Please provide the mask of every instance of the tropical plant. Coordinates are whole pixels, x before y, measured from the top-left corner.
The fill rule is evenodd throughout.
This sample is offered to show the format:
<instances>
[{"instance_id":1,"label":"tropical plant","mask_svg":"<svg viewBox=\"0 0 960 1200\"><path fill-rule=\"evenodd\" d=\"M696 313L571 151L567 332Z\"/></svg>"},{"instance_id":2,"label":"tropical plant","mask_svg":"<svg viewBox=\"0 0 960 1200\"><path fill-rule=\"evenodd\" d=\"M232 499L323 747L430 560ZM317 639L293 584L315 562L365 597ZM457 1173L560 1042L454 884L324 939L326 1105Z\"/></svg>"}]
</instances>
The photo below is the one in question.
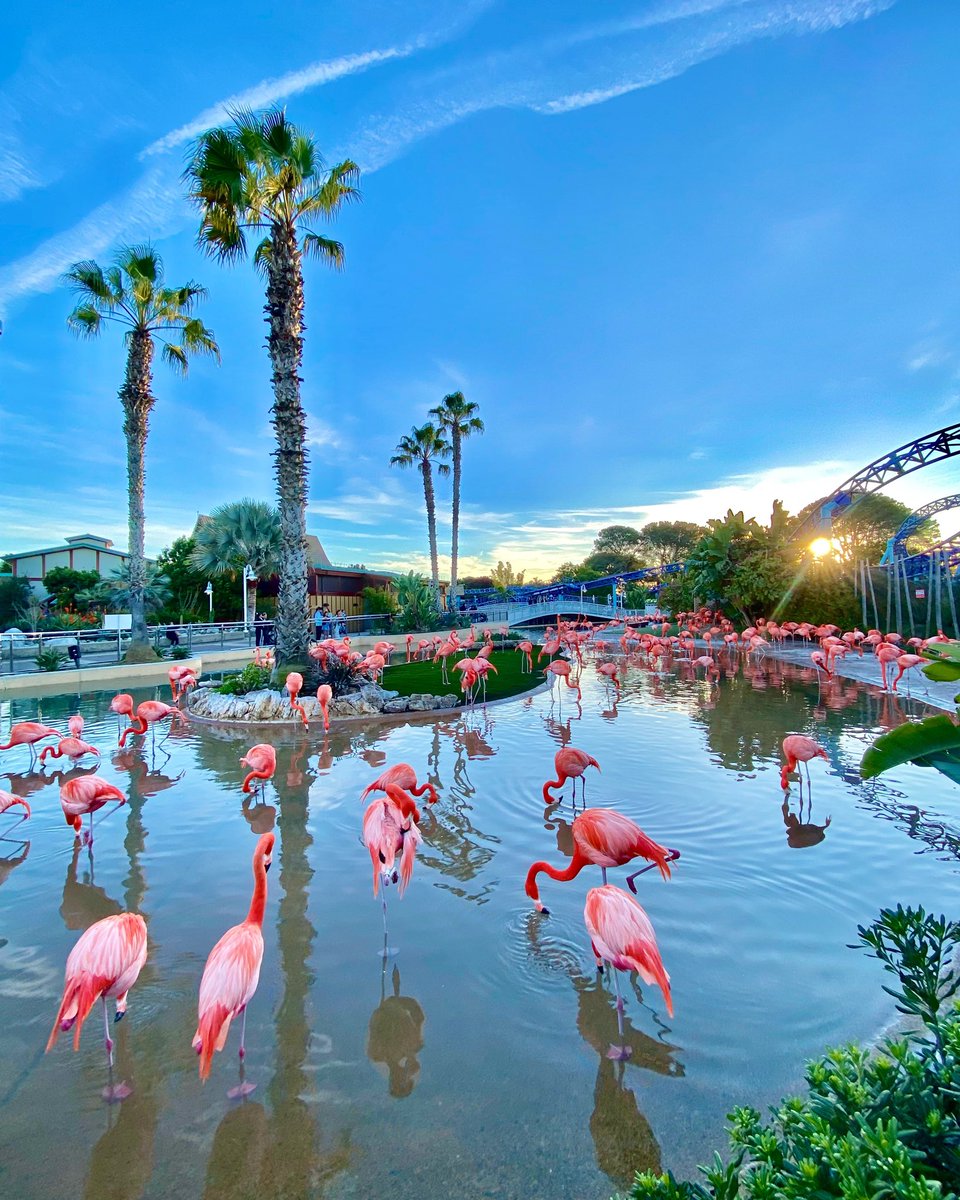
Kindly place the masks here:
<instances>
[{"instance_id":1,"label":"tropical plant","mask_svg":"<svg viewBox=\"0 0 960 1200\"><path fill-rule=\"evenodd\" d=\"M155 657L147 635L145 599L146 565L144 554L144 492L145 454L149 417L155 401L152 392L153 360L157 342L162 346L161 356L177 372L185 375L191 355L207 354L219 359L219 349L212 333L193 312L207 293L193 281L178 287L165 287L163 262L151 245L122 247L106 271L93 261L76 262L63 278L79 298L68 319L68 326L81 337L96 337L106 322L124 330L127 355L125 379L119 393L123 410L127 457L131 635L126 657L130 662Z\"/></svg>"},{"instance_id":2,"label":"tropical plant","mask_svg":"<svg viewBox=\"0 0 960 1200\"><path fill-rule=\"evenodd\" d=\"M102 581L97 588L90 591L91 602L123 611L131 611L133 585L131 581L131 572L132 564L129 560L121 569L112 573L110 579ZM147 564L143 573L140 593L145 615L157 613L169 599L170 593L169 583L166 577L155 564Z\"/></svg>"},{"instance_id":3,"label":"tropical plant","mask_svg":"<svg viewBox=\"0 0 960 1200\"><path fill-rule=\"evenodd\" d=\"M321 669L316 676L316 686L326 683L330 686L335 698L356 690L362 681L359 677L355 665L330 656L326 669Z\"/></svg>"},{"instance_id":4,"label":"tropical plant","mask_svg":"<svg viewBox=\"0 0 960 1200\"><path fill-rule=\"evenodd\" d=\"M255 606L258 580L270 577L281 569L284 551L280 516L277 509L262 501L245 499L217 506L196 531L191 561L196 570L207 577L222 576L226 573L239 577L247 564L252 568L254 578L248 583L246 605L248 613Z\"/></svg>"},{"instance_id":5,"label":"tropical plant","mask_svg":"<svg viewBox=\"0 0 960 1200\"><path fill-rule=\"evenodd\" d=\"M234 578L231 572L218 573L201 571L194 562L195 541L193 537L181 536L157 555L157 567L168 577L170 588L170 599L157 615L157 620L181 623L207 621L210 617L211 606L206 595L206 586L209 581L213 588L213 618L220 621L234 619L240 616L241 604Z\"/></svg>"},{"instance_id":6,"label":"tropical plant","mask_svg":"<svg viewBox=\"0 0 960 1200\"><path fill-rule=\"evenodd\" d=\"M35 660L36 665L39 670L50 672L59 670L62 665L67 661L67 655L63 650L56 648L41 649L37 654Z\"/></svg>"},{"instance_id":7,"label":"tropical plant","mask_svg":"<svg viewBox=\"0 0 960 1200\"><path fill-rule=\"evenodd\" d=\"M261 667L249 662L239 673L228 675L224 680L215 690L221 694L234 695L244 695L250 692L268 688L271 682L272 672L270 668Z\"/></svg>"},{"instance_id":8,"label":"tropical plant","mask_svg":"<svg viewBox=\"0 0 960 1200\"><path fill-rule=\"evenodd\" d=\"M399 607L393 589L373 587L363 587L361 594L363 601L364 613L376 615L395 613Z\"/></svg>"},{"instance_id":9,"label":"tropical plant","mask_svg":"<svg viewBox=\"0 0 960 1200\"><path fill-rule=\"evenodd\" d=\"M29 615L32 590L29 581L22 577L8 576L0 579L0 631L26 619Z\"/></svg>"},{"instance_id":10,"label":"tropical plant","mask_svg":"<svg viewBox=\"0 0 960 1200\"><path fill-rule=\"evenodd\" d=\"M442 404L430 410L432 415L436 416L441 432L447 435L452 450L452 517L450 587L447 604L448 608L456 609L462 457L462 442L471 435L484 433L484 423L478 415L479 407L476 403L467 401L461 391L444 396Z\"/></svg>"},{"instance_id":11,"label":"tropical plant","mask_svg":"<svg viewBox=\"0 0 960 1200\"><path fill-rule=\"evenodd\" d=\"M960 940L960 923L900 906L883 911L873 925L858 928L860 943L896 977L900 986L886 988L897 1001L897 1009L920 1027L904 1037L884 1039L879 1048L868 1050L853 1046L831 1050L806 1068L808 1095L783 1101L766 1121L753 1108L737 1108L731 1115L732 1158L725 1163L718 1153L711 1167L701 1167L705 1182L679 1181L671 1174L640 1173L630 1194L633 1200L856 1200L936 1200L956 1196L960 1185L960 1095L955 1084L960 1070L960 1021L955 1002L960 980L954 965Z\"/></svg>"},{"instance_id":12,"label":"tropical plant","mask_svg":"<svg viewBox=\"0 0 960 1200\"><path fill-rule=\"evenodd\" d=\"M254 262L265 278L268 339L274 398L272 410L276 438L275 467L281 534L278 599L275 625L277 664L305 661L309 637L306 540L306 505L308 493L308 458L306 450L306 418L300 396L300 371L303 349L303 258L316 258L335 268L343 267L343 245L314 231L313 222L333 218L345 202L357 198L358 166L348 159L327 170L312 138L288 121L283 110L273 109L259 115L244 109L231 112L231 125L209 131L199 138L185 173L190 197L201 213L199 243L213 256L226 263L247 256L249 231L262 236L253 253Z\"/></svg>"},{"instance_id":13,"label":"tropical plant","mask_svg":"<svg viewBox=\"0 0 960 1200\"><path fill-rule=\"evenodd\" d=\"M411 632L435 628L439 620L436 602L436 594L431 589L425 576L412 571L398 577L396 581L398 612L394 625L398 632Z\"/></svg>"},{"instance_id":14,"label":"tropical plant","mask_svg":"<svg viewBox=\"0 0 960 1200\"><path fill-rule=\"evenodd\" d=\"M66 567L56 567L47 572L43 579L43 584L49 594L55 598L59 609L75 608L83 605L83 596L98 585L101 578L96 570L82 571Z\"/></svg>"},{"instance_id":15,"label":"tropical plant","mask_svg":"<svg viewBox=\"0 0 960 1200\"><path fill-rule=\"evenodd\" d=\"M432 585L435 598L439 596L439 579L436 525L436 514L433 469L435 464L438 476L450 475L450 467L443 460L450 455L450 447L439 430L429 422L420 427L413 427L410 434L402 437L389 464L404 469L414 467L421 473L424 492L428 529Z\"/></svg>"}]
</instances>

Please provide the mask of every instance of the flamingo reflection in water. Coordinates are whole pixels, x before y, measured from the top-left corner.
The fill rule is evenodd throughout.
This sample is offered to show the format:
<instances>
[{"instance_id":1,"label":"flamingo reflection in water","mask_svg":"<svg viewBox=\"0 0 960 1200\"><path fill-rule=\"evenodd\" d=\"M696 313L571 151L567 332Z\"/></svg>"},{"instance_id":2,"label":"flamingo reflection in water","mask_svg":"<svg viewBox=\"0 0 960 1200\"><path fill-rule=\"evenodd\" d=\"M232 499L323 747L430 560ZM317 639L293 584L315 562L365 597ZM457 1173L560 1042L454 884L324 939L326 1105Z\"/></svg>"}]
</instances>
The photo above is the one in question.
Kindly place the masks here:
<instances>
[{"instance_id":1,"label":"flamingo reflection in water","mask_svg":"<svg viewBox=\"0 0 960 1200\"><path fill-rule=\"evenodd\" d=\"M424 1046L423 1031L425 1017L422 1007L413 997L401 995L399 967L395 964L391 974L392 994L386 995L386 973L387 949L385 941L381 980L380 1003L370 1017L366 1053L372 1064L385 1066L390 1095L400 1099L412 1094L420 1073L420 1063L418 1057Z\"/></svg>"},{"instance_id":2,"label":"flamingo reflection in water","mask_svg":"<svg viewBox=\"0 0 960 1200\"><path fill-rule=\"evenodd\" d=\"M8 835L30 816L31 810L28 802L10 792L0 790L0 818L5 814L12 819L0 835L0 843L6 843L15 848L16 851L0 855L0 886L7 879L14 869L25 861L29 853L30 841L11 837Z\"/></svg>"},{"instance_id":3,"label":"flamingo reflection in water","mask_svg":"<svg viewBox=\"0 0 960 1200\"><path fill-rule=\"evenodd\" d=\"M577 997L577 1029L586 1044L597 1054L598 1062L589 1127L598 1166L617 1185L627 1192L637 1171L661 1172L661 1151L651 1125L638 1105L636 1094L628 1084L628 1072L648 1071L662 1077L678 1079L685 1075L683 1064L677 1060L678 1047L664 1040L662 1029L659 1037L653 1037L636 1028L628 1015L618 1015L615 995L605 986L602 975L583 972L579 958L554 942L540 943L543 925L532 913L525 926L533 956L547 969L567 974ZM629 1049L629 1055L616 1059L609 1057L608 1050L615 1037ZM636 980L631 985L638 1004L643 1002Z\"/></svg>"},{"instance_id":4,"label":"flamingo reflection in water","mask_svg":"<svg viewBox=\"0 0 960 1200\"><path fill-rule=\"evenodd\" d=\"M831 825L831 817L827 816L824 825L818 825L812 822L812 803L808 791L806 799L807 805L807 820L804 822L804 797L801 783L799 806L798 813L791 812L789 798L785 799L781 807L788 845L793 848L804 848L816 845L824 840L826 829Z\"/></svg>"}]
</instances>

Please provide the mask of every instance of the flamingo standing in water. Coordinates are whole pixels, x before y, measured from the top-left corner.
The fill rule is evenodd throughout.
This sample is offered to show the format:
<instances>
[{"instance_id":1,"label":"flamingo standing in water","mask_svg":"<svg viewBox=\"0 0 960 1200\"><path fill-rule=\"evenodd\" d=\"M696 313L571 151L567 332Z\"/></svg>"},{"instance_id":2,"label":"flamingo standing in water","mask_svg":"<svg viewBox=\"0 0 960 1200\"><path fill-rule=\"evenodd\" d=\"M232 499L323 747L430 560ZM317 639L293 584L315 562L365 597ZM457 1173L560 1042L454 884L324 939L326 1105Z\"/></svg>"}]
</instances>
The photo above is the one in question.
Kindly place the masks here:
<instances>
[{"instance_id":1,"label":"flamingo standing in water","mask_svg":"<svg viewBox=\"0 0 960 1200\"><path fill-rule=\"evenodd\" d=\"M619 696L621 686L617 666L611 662L604 662L598 665L597 670L598 674L605 676L609 683L613 684Z\"/></svg>"},{"instance_id":2,"label":"flamingo standing in water","mask_svg":"<svg viewBox=\"0 0 960 1200\"><path fill-rule=\"evenodd\" d=\"M77 1052L83 1024L97 1000L102 1002L105 1043L109 1070L113 1065L113 1042L110 1036L106 1001L111 998L116 1000L115 1022L121 1020L127 1010L127 993L136 982L147 956L147 931L143 917L137 914L124 912L101 919L85 930L69 954L66 965L64 988L58 1013L46 1047L47 1053L55 1045L61 1032L74 1031L73 1048ZM115 1087L111 1084L102 1095L109 1100L123 1099L130 1094L130 1089L121 1083Z\"/></svg>"},{"instance_id":3,"label":"flamingo standing in water","mask_svg":"<svg viewBox=\"0 0 960 1200\"><path fill-rule=\"evenodd\" d=\"M551 694L557 677L562 678L565 682L568 688L577 692L577 699L581 700L581 690L579 684L571 679L571 665L563 659L550 662L543 672L546 677L551 676Z\"/></svg>"},{"instance_id":4,"label":"flamingo standing in water","mask_svg":"<svg viewBox=\"0 0 960 1200\"><path fill-rule=\"evenodd\" d=\"M523 673L532 673L533 668L532 661L533 644L528 640L524 640L517 643L515 647L515 651L520 651L524 657L522 660L522 669Z\"/></svg>"},{"instance_id":5,"label":"flamingo standing in water","mask_svg":"<svg viewBox=\"0 0 960 1200\"><path fill-rule=\"evenodd\" d=\"M179 708L159 701L144 701L138 705L131 726L124 730L119 739L119 745L122 749L129 735L141 736L146 734L148 728L153 727L155 737L155 727L158 722L169 719L172 727L175 718L182 726L187 723L186 718Z\"/></svg>"},{"instance_id":6,"label":"flamingo standing in water","mask_svg":"<svg viewBox=\"0 0 960 1200\"><path fill-rule=\"evenodd\" d=\"M304 682L303 677L299 672L292 671L287 674L284 686L289 695L291 708L299 713L304 727L308 729L308 720L304 709L297 699L303 687Z\"/></svg>"},{"instance_id":7,"label":"flamingo standing in water","mask_svg":"<svg viewBox=\"0 0 960 1200\"><path fill-rule=\"evenodd\" d=\"M42 765L48 756L54 758L68 757L74 763L85 755L90 754L100 757L99 749L76 736L61 738L57 746L46 746L40 753L39 760Z\"/></svg>"},{"instance_id":8,"label":"flamingo standing in water","mask_svg":"<svg viewBox=\"0 0 960 1200\"><path fill-rule=\"evenodd\" d=\"M904 653L899 656L897 660L897 674L894 678L892 684L892 691L897 693L898 687L898 683L906 671L918 667L927 661L922 656L908 653Z\"/></svg>"},{"instance_id":9,"label":"flamingo standing in water","mask_svg":"<svg viewBox=\"0 0 960 1200\"><path fill-rule=\"evenodd\" d=\"M82 817L89 814L90 828L83 840L85 844L93 846L93 814L112 800L117 801L118 806L126 801L124 793L118 788L96 775L84 775L67 780L60 788L61 807L68 826L72 826L77 834L82 833Z\"/></svg>"},{"instance_id":10,"label":"flamingo standing in water","mask_svg":"<svg viewBox=\"0 0 960 1200\"><path fill-rule=\"evenodd\" d=\"M208 956L200 984L197 1028L191 1045L200 1058L199 1075L204 1082L209 1076L214 1052L222 1050L226 1042L232 1019L242 1016L239 1056L242 1065L245 1054L245 1023L247 1006L257 990L264 949L262 930L267 894L266 875L270 865L276 836L270 831L259 838L253 857L254 889L246 920L225 932ZM241 1084L227 1093L232 1098L249 1095L256 1086L241 1080Z\"/></svg>"},{"instance_id":11,"label":"flamingo standing in water","mask_svg":"<svg viewBox=\"0 0 960 1200\"><path fill-rule=\"evenodd\" d=\"M419 798L425 795L429 804L435 804L439 798L434 786L429 780L418 786L415 770L408 763L400 763L388 768L366 787L359 797L361 801L374 791L390 794L393 789L407 794L408 805L400 804L405 811L409 808L414 820L420 822L420 813L415 804L409 797L414 796ZM393 798L398 803L398 797Z\"/></svg>"},{"instance_id":12,"label":"flamingo standing in water","mask_svg":"<svg viewBox=\"0 0 960 1200\"><path fill-rule=\"evenodd\" d=\"M554 758L555 768L558 778L544 782L542 790L544 802L549 805L556 801L549 795L550 790L563 788L567 779L573 779L573 799L576 800L576 779L581 777L581 799L584 799L584 775L587 768L593 765L599 772L601 768L597 760L585 752L571 746L566 746L557 751Z\"/></svg>"},{"instance_id":13,"label":"flamingo standing in water","mask_svg":"<svg viewBox=\"0 0 960 1200\"><path fill-rule=\"evenodd\" d=\"M333 697L333 690L330 685L325 683L319 685L317 689L317 698L322 714L324 730L325 732L329 730L330 723L329 712L329 705L332 701Z\"/></svg>"},{"instance_id":14,"label":"flamingo standing in water","mask_svg":"<svg viewBox=\"0 0 960 1200\"><path fill-rule=\"evenodd\" d=\"M260 781L261 791L265 782L273 778L276 770L277 761L275 748L269 744L261 743L253 746L247 751L246 755L240 758L240 763L248 768L249 772L243 782L241 790L248 795L251 791L251 782L255 780Z\"/></svg>"},{"instance_id":15,"label":"flamingo standing in water","mask_svg":"<svg viewBox=\"0 0 960 1200\"><path fill-rule=\"evenodd\" d=\"M68 729L70 736L80 739L82 738L84 726L84 719L82 715L78 714L74 714L68 718Z\"/></svg>"},{"instance_id":16,"label":"flamingo standing in water","mask_svg":"<svg viewBox=\"0 0 960 1200\"><path fill-rule=\"evenodd\" d=\"M781 770L781 787L785 790L789 788L788 775L795 771L799 762L806 764L807 781L809 785L809 760L819 757L829 761L829 757L826 750L813 739L804 735L789 735L783 740L782 747L786 761Z\"/></svg>"},{"instance_id":17,"label":"flamingo standing in water","mask_svg":"<svg viewBox=\"0 0 960 1200\"><path fill-rule=\"evenodd\" d=\"M126 717L132 720L134 715L134 704L132 696L127 693L119 693L110 701L110 710L118 715L118 737L122 729L122 722L119 718Z\"/></svg>"},{"instance_id":18,"label":"flamingo standing in water","mask_svg":"<svg viewBox=\"0 0 960 1200\"><path fill-rule=\"evenodd\" d=\"M621 1045L609 1047L608 1057L619 1061L630 1057L631 1049L623 1044L623 1004L618 975L619 970L636 971L645 984L657 984L661 989L669 1017L674 1016L669 977L663 965L653 927L645 911L633 897L613 885L606 884L588 891L584 911L584 918L598 970L602 970L604 962L608 962L613 972L617 996L616 1004Z\"/></svg>"},{"instance_id":19,"label":"flamingo standing in water","mask_svg":"<svg viewBox=\"0 0 960 1200\"><path fill-rule=\"evenodd\" d=\"M901 657L901 652L897 646L887 643L878 645L876 652L876 657L880 664L883 690L887 690L889 686L887 667Z\"/></svg>"},{"instance_id":20,"label":"flamingo standing in water","mask_svg":"<svg viewBox=\"0 0 960 1200\"><path fill-rule=\"evenodd\" d=\"M0 750L8 750L21 745L26 745L29 749L31 766L36 761L36 744L48 738L53 737L60 739L61 735L59 731L37 722L20 722L11 727L9 740L6 744L0 745Z\"/></svg>"},{"instance_id":21,"label":"flamingo standing in water","mask_svg":"<svg viewBox=\"0 0 960 1200\"><path fill-rule=\"evenodd\" d=\"M565 870L560 870L543 861L533 863L527 874L525 888L526 893L535 903L537 910L546 913L550 911L541 903L536 878L538 874L545 873L558 882L573 880L585 866L593 865L601 867L603 883L607 883L607 868L624 865L637 857L642 857L658 868L664 880L671 877L669 863L679 858L679 852L662 846L652 840L633 821L614 810L598 808L585 809L572 823L574 851L570 864ZM626 882L634 890L633 875ZM641 868L641 872L651 868Z\"/></svg>"},{"instance_id":22,"label":"flamingo standing in water","mask_svg":"<svg viewBox=\"0 0 960 1200\"><path fill-rule=\"evenodd\" d=\"M398 885L398 897L402 897L412 876L417 848L422 839L416 821L412 815L405 814L395 800L392 789L385 796L375 798L366 809L363 818L363 841L370 855L373 872L373 889L375 898L380 894L384 928L384 956L387 952L387 916L386 887L392 882ZM399 854L400 860L399 868L395 865Z\"/></svg>"}]
</instances>

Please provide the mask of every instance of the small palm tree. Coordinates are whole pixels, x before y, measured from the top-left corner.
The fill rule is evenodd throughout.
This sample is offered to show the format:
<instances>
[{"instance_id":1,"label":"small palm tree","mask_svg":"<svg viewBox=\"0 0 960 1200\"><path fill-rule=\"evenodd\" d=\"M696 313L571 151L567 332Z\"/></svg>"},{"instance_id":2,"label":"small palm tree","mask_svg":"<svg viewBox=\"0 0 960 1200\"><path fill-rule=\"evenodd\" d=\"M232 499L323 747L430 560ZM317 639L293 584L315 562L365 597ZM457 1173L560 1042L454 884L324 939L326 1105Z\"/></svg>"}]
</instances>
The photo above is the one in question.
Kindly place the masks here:
<instances>
[{"instance_id":1,"label":"small palm tree","mask_svg":"<svg viewBox=\"0 0 960 1200\"><path fill-rule=\"evenodd\" d=\"M282 539L276 626L278 664L305 662L309 638L307 589L306 506L308 491L308 456L305 448L306 422L301 400L299 372L303 353L303 258L315 257L335 268L343 267L343 246L313 231L313 222L333 218L345 202L357 198L358 167L348 159L327 170L312 138L288 121L283 110L274 109L260 115L243 109L231 113L232 125L207 132L199 138L185 173L191 198L201 213L199 242L212 256L227 262L246 257L248 230L263 235L253 252L254 263L265 277L268 342L274 392L273 423L276 435L275 468Z\"/></svg>"},{"instance_id":2,"label":"small palm tree","mask_svg":"<svg viewBox=\"0 0 960 1200\"><path fill-rule=\"evenodd\" d=\"M430 422L420 427L413 427L410 435L405 435L397 445L397 452L390 460L390 465L402 468L416 467L422 475L428 527L432 585L435 599L439 594L439 581L436 527L435 497L433 481L433 466L435 462L438 475L445 476L450 474L450 467L440 460L449 457L450 447L439 430Z\"/></svg>"},{"instance_id":3,"label":"small palm tree","mask_svg":"<svg viewBox=\"0 0 960 1200\"><path fill-rule=\"evenodd\" d=\"M162 259L150 245L122 247L106 271L93 261L76 262L63 277L79 298L68 318L68 326L81 337L97 337L106 322L123 329L127 350L126 376L119 393L123 409L127 453L129 548L129 598L132 627L127 658L135 661L153 657L146 629L144 533L144 490L145 454L149 417L155 401L152 391L152 363L158 341L162 346L161 357L177 372L185 375L191 355L208 354L219 360L219 349L212 332L193 313L207 292L193 281L178 287L165 287Z\"/></svg>"},{"instance_id":4,"label":"small palm tree","mask_svg":"<svg viewBox=\"0 0 960 1200\"><path fill-rule=\"evenodd\" d=\"M463 439L484 432L484 424L478 415L479 407L476 403L467 401L460 391L445 396L441 404L429 411L437 418L440 430L449 436L452 452L452 517L450 589L448 595L448 607L455 607L457 584L459 525L461 488L462 444Z\"/></svg>"},{"instance_id":5,"label":"small palm tree","mask_svg":"<svg viewBox=\"0 0 960 1200\"><path fill-rule=\"evenodd\" d=\"M218 506L197 530L191 562L202 573L209 575L239 572L247 565L251 567L255 577L245 601L249 610L249 599L256 603L257 580L269 577L278 571L282 558L282 541L280 519L277 509L265 502L244 499Z\"/></svg>"}]
</instances>

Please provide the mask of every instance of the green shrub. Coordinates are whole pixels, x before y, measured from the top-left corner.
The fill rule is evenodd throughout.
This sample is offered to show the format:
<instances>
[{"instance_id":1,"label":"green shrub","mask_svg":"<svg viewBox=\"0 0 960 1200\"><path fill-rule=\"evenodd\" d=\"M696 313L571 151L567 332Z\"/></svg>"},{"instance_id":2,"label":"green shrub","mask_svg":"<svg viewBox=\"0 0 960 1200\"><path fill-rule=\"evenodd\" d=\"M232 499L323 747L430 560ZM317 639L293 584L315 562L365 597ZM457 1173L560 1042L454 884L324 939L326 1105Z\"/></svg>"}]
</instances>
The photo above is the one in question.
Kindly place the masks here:
<instances>
[{"instance_id":1,"label":"green shrub","mask_svg":"<svg viewBox=\"0 0 960 1200\"><path fill-rule=\"evenodd\" d=\"M167 651L163 652L163 656L172 660L184 660L189 658L193 655L187 647L179 645L170 647Z\"/></svg>"},{"instance_id":2,"label":"green shrub","mask_svg":"<svg viewBox=\"0 0 960 1200\"><path fill-rule=\"evenodd\" d=\"M345 663L332 655L328 660L327 669L318 671L316 678L318 685L325 683L331 687L335 698L356 690L360 682L355 669L351 664Z\"/></svg>"},{"instance_id":3,"label":"green shrub","mask_svg":"<svg viewBox=\"0 0 960 1200\"><path fill-rule=\"evenodd\" d=\"M270 687L272 673L270 668L261 667L252 663L245 666L241 672L228 676L216 689L220 694L237 695L244 695L250 692Z\"/></svg>"},{"instance_id":4,"label":"green shrub","mask_svg":"<svg viewBox=\"0 0 960 1200\"><path fill-rule=\"evenodd\" d=\"M713 1166L701 1168L706 1183L678 1181L670 1174L639 1173L630 1196L635 1200L882 1200L952 1200L960 1187L960 1019L954 998L960 983L952 962L960 941L960 924L913 909L882 910L879 920L858 930L861 943L899 979L899 987L884 988L897 1000L897 1010L919 1025L918 1031L885 1040L875 1052L852 1046L831 1050L807 1067L808 1096L783 1101L765 1122L753 1108L737 1108L730 1116L733 1157L726 1163L716 1154Z\"/></svg>"},{"instance_id":5,"label":"green shrub","mask_svg":"<svg viewBox=\"0 0 960 1200\"><path fill-rule=\"evenodd\" d=\"M56 648L50 648L48 649L39 651L35 660L36 665L40 670L50 672L59 670L67 659L67 655L63 650Z\"/></svg>"}]
</instances>

